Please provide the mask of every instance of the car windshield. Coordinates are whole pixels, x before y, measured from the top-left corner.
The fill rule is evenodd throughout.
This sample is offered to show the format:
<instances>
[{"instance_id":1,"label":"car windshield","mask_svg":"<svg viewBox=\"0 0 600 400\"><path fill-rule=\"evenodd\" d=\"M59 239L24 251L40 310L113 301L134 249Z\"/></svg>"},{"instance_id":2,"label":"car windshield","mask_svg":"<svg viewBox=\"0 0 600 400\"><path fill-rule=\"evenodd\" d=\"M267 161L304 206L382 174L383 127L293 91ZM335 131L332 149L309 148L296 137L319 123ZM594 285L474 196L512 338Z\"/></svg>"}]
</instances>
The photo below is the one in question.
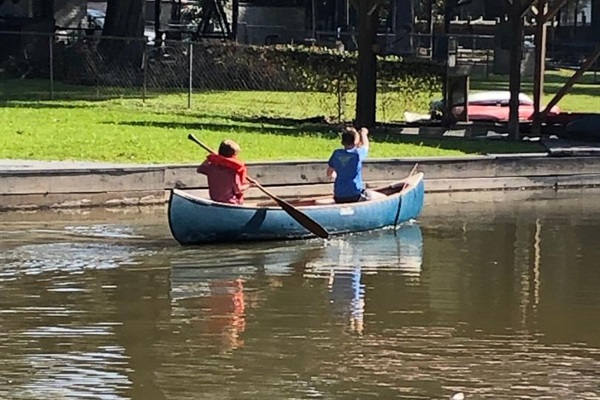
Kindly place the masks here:
<instances>
[{"instance_id":1,"label":"car windshield","mask_svg":"<svg viewBox=\"0 0 600 400\"><path fill-rule=\"evenodd\" d=\"M88 9L87 12L88 15L95 17L105 17L105 13L100 10L94 9Z\"/></svg>"}]
</instances>

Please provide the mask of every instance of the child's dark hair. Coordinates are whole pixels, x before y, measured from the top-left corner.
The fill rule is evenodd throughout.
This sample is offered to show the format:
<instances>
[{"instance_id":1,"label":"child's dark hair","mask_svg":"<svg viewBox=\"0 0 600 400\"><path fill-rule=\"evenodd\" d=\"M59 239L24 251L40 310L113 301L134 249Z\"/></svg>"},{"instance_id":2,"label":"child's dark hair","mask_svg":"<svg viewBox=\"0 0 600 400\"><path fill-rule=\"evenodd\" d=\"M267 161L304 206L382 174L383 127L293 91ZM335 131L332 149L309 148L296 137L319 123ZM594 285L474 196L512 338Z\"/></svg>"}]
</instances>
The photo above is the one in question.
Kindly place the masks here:
<instances>
[{"instance_id":1,"label":"child's dark hair","mask_svg":"<svg viewBox=\"0 0 600 400\"><path fill-rule=\"evenodd\" d=\"M240 149L240 146L235 142L231 140L225 140L223 141L222 141L219 147L218 154L224 157L231 157L239 153Z\"/></svg>"},{"instance_id":2,"label":"child's dark hair","mask_svg":"<svg viewBox=\"0 0 600 400\"><path fill-rule=\"evenodd\" d=\"M357 136L358 138L358 133L356 129L352 127L346 127L342 133L341 136L341 143L346 146L352 146L356 144Z\"/></svg>"}]
</instances>

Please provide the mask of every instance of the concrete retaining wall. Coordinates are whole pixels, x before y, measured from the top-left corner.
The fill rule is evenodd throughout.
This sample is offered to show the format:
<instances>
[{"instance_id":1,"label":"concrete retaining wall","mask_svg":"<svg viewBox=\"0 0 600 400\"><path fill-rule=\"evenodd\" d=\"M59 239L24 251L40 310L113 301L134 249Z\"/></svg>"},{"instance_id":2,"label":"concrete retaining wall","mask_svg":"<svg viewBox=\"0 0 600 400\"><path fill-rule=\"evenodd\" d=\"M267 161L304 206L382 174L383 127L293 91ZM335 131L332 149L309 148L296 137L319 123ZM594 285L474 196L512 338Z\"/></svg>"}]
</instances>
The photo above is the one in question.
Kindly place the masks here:
<instances>
[{"instance_id":1,"label":"concrete retaining wall","mask_svg":"<svg viewBox=\"0 0 600 400\"><path fill-rule=\"evenodd\" d=\"M206 195L206 178L196 173L194 165L166 165L160 166L118 165L85 163L85 168L75 163L42 163L31 162L25 166L0 166L0 211L23 209L54 208L89 206L158 204L167 201L169 188L179 188L193 190ZM417 162L419 171L425 174L427 192L481 191L494 190L579 188L600 186L600 157L573 157L563 158L549 157L544 154L528 155L506 155L442 158L369 160L364 167L364 177L368 187L374 187L400 179L407 175ZM331 182L325 175L326 163L318 161L258 163L249 164L249 173L278 195L288 197L329 194L333 188ZM251 189L247 194L247 198L262 197L256 189Z\"/></svg>"}]
</instances>

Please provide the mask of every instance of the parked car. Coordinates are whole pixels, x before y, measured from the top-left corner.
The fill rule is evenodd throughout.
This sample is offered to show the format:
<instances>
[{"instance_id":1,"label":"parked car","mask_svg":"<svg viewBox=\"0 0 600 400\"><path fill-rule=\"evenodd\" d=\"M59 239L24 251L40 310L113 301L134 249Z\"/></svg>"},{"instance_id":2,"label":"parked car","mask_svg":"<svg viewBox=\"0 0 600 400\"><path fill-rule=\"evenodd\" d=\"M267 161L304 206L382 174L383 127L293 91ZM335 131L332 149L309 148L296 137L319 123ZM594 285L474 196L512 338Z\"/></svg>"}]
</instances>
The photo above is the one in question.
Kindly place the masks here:
<instances>
[{"instance_id":1,"label":"parked car","mask_svg":"<svg viewBox=\"0 0 600 400\"><path fill-rule=\"evenodd\" d=\"M88 8L86 15L87 28L92 29L97 29L101 30L103 29L106 16L105 12L101 10L90 8Z\"/></svg>"},{"instance_id":2,"label":"parked car","mask_svg":"<svg viewBox=\"0 0 600 400\"><path fill-rule=\"evenodd\" d=\"M486 91L482 92L470 93L468 97L468 119L474 121L509 121L509 111L510 91ZM519 93L519 120L527 121L532 120L534 112L534 103L532 99L524 93ZM444 105L443 100L438 100L431 103L430 110L432 119L440 119L443 113ZM463 111L463 105L459 103L453 105L451 112L454 117L459 116ZM550 114L560 114L560 109L556 106L550 110ZM544 109L544 105L540 108Z\"/></svg>"}]
</instances>

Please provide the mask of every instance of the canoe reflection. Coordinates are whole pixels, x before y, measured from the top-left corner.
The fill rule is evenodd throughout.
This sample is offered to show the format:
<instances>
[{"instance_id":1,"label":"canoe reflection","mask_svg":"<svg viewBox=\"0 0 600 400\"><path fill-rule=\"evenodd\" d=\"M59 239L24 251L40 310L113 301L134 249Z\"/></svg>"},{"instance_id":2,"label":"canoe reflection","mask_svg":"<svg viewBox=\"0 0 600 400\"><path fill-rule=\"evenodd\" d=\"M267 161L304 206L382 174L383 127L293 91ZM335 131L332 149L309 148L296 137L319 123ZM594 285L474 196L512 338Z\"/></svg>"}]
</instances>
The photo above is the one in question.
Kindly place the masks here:
<instances>
[{"instance_id":1,"label":"canoe reflection","mask_svg":"<svg viewBox=\"0 0 600 400\"><path fill-rule=\"evenodd\" d=\"M199 260L179 260L171 266L171 287L172 313L175 318L193 318L199 323L201 331L211 337L219 337L225 349L234 349L243 346L242 334L246 328L246 312L253 307L259 307L264 297L284 286L288 288L308 282L323 282L326 286L330 310L335 319L343 320L353 332L362 333L364 326L364 311L367 298L364 277L383 272L402 273L406 285L418 285L422 265L423 251L423 241L420 228L416 223L399 227L395 234L392 230L350 236L326 242L280 243L270 247L232 249L231 247L218 247ZM259 291L257 287L271 288Z\"/></svg>"}]
</instances>

